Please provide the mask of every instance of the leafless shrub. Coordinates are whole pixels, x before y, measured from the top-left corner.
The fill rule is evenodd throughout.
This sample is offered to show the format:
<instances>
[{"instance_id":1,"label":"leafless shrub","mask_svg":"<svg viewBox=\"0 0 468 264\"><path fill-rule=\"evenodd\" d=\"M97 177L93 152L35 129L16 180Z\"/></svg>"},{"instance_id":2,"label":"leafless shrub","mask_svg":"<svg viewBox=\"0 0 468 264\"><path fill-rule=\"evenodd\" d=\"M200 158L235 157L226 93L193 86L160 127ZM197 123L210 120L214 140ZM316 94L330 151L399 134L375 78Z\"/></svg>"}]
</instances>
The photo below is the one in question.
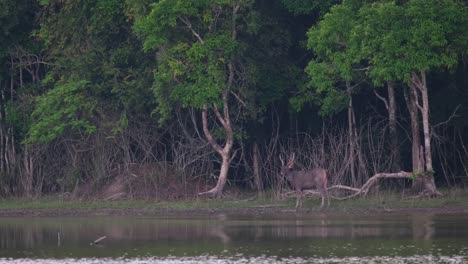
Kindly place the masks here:
<instances>
[{"instance_id":1,"label":"leafless shrub","mask_svg":"<svg viewBox=\"0 0 468 264\"><path fill-rule=\"evenodd\" d=\"M261 148L262 156L276 157L274 158L263 159L263 168L265 180L273 189L275 197L280 197L283 189L288 186L279 174L280 162L277 157L281 154L286 155L290 153L296 153L296 162L298 169L302 169L322 167L328 171L329 185L349 185L353 183L350 171L351 168L350 163L352 159L349 156L349 133L343 128L329 126L324 128L321 134L314 136L307 133L298 133L293 137L282 139L272 138L269 143ZM360 160L356 158L354 160L361 163L359 166L355 166L358 170L356 185L366 182L371 176L380 172L385 172L390 170L392 162L389 159L389 151L385 144L386 136L383 122L379 123L366 122L358 131L359 141L359 155L363 156Z\"/></svg>"},{"instance_id":2,"label":"leafless shrub","mask_svg":"<svg viewBox=\"0 0 468 264\"><path fill-rule=\"evenodd\" d=\"M457 185L465 187L468 185L468 149L465 144L461 130L448 127L447 126L434 127L432 131L433 144L433 148L435 155L435 159L440 167L440 171L436 171L436 175L442 175L445 182L448 186L452 186Z\"/></svg>"}]
</instances>

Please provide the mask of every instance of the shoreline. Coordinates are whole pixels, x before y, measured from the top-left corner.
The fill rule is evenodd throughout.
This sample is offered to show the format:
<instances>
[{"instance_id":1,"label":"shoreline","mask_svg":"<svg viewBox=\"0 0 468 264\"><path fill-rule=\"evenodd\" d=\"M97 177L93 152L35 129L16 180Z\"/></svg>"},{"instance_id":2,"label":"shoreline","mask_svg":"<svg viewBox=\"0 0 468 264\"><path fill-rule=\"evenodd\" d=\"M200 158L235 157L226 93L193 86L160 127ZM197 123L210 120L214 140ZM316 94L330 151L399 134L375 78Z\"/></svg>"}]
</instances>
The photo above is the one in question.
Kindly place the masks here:
<instances>
[{"instance_id":1,"label":"shoreline","mask_svg":"<svg viewBox=\"0 0 468 264\"><path fill-rule=\"evenodd\" d=\"M166 201L168 200L152 200L126 199L109 201L92 199L66 199L56 196L47 196L32 198L0 198L0 217L29 217L42 216L46 217L65 216L172 216L180 217L187 216L238 215L269 217L305 216L342 216L384 214L422 213L441 214L453 214L468 213L468 192L464 190L453 190L438 198L405 199L398 193L385 193L373 196L359 197L347 200L332 200L331 206L320 209L320 199L312 198L305 199L303 207L296 213L295 208L296 199L292 197L281 199L271 197L263 198L257 198L253 196L233 196L216 199L202 198Z\"/></svg>"},{"instance_id":2,"label":"shoreline","mask_svg":"<svg viewBox=\"0 0 468 264\"><path fill-rule=\"evenodd\" d=\"M294 208L290 208L279 206L277 207L253 207L226 209L226 208L219 209L208 208L185 209L167 208L149 209L141 208L104 208L82 209L53 208L4 209L0 211L0 217L102 217L134 216L139 217L144 216L151 217L172 216L176 217L189 216L205 216L228 215L250 216L254 215L263 217L272 216L280 217L285 216L350 216L357 215L386 214L390 215L395 214L420 213L425 214L468 214L468 208L458 207L416 208L395 208L391 209L377 208L360 209L352 208L348 210L327 209L321 210L317 208L307 209L303 209L296 213Z\"/></svg>"}]
</instances>

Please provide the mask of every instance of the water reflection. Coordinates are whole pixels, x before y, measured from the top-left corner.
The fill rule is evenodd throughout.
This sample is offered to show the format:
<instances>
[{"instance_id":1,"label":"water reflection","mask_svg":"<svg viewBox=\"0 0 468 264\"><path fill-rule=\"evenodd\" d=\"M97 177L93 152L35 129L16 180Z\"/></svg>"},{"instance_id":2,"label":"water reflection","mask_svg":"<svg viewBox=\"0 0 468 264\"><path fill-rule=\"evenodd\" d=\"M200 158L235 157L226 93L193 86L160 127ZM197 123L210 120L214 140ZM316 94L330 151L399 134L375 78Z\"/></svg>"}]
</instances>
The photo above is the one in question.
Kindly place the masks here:
<instances>
[{"instance_id":1,"label":"water reflection","mask_svg":"<svg viewBox=\"0 0 468 264\"><path fill-rule=\"evenodd\" d=\"M270 217L221 215L212 217L91 217L73 218L69 217L55 218L21 218L0 218L0 257L25 258L105 257L176 256L224 255L265 256L285 257L294 256L308 257L391 256L435 255L466 255L468 244L468 229L463 228L468 221L468 214L453 215L407 214L405 215L376 215L329 217L321 215L310 217L280 216ZM101 245L89 245L100 236L106 236Z\"/></svg>"}]
</instances>

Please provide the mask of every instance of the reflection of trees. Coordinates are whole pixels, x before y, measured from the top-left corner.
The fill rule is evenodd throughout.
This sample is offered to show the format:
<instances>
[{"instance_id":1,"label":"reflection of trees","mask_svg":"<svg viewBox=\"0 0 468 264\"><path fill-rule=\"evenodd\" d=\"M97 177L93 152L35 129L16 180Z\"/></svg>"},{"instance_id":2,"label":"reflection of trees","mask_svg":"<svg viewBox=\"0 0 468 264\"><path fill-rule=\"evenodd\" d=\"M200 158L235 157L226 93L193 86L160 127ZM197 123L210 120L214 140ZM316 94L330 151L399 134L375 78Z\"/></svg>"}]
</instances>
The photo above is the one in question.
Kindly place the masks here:
<instances>
[{"instance_id":1,"label":"reflection of trees","mask_svg":"<svg viewBox=\"0 0 468 264\"><path fill-rule=\"evenodd\" d=\"M12 219L11 222L5 223L0 223L0 249L5 250L22 248L26 249L30 249L34 248L38 245L40 245L43 241L52 239L53 235L57 240L57 228L51 229L51 227L42 228L41 224L36 222L32 218L24 222L22 221L14 221L17 219Z\"/></svg>"},{"instance_id":2,"label":"reflection of trees","mask_svg":"<svg viewBox=\"0 0 468 264\"><path fill-rule=\"evenodd\" d=\"M435 230L434 229L434 215L432 214L412 214L411 220L412 228L413 239L416 240L430 240L433 238Z\"/></svg>"},{"instance_id":3,"label":"reflection of trees","mask_svg":"<svg viewBox=\"0 0 468 264\"><path fill-rule=\"evenodd\" d=\"M231 241L231 237L228 235L226 233L223 225L216 225L211 229L209 234L220 239L223 244L227 244Z\"/></svg>"},{"instance_id":4,"label":"reflection of trees","mask_svg":"<svg viewBox=\"0 0 468 264\"><path fill-rule=\"evenodd\" d=\"M92 241L101 236L107 236L105 243L111 243L117 241L169 241L195 241L199 242L208 241L219 241L226 244L236 241L262 241L272 239L327 238L354 239L379 237L392 238L412 238L418 240L429 240L433 238L435 231L432 214L413 214L409 217L394 216L390 219L383 217L368 217L364 216L357 218L350 217L332 218L324 216L318 216L312 219L241 220L233 220L226 216L210 220L204 219L185 219L125 218L56 218L19 219L13 218L0 219L0 250L19 249L32 249L40 245L58 246L58 232L60 232L61 244L66 244L72 241L76 244L88 245Z\"/></svg>"},{"instance_id":5,"label":"reflection of trees","mask_svg":"<svg viewBox=\"0 0 468 264\"><path fill-rule=\"evenodd\" d=\"M26 219L21 220L15 219L3 219L0 222L0 249L4 250L13 249L32 249L40 245L46 244L51 245L58 245L58 233L60 232L61 245L69 241L73 241L87 245L92 241L101 236L107 236L106 242L120 240L145 241L173 241L194 240L198 241L219 238L224 243L228 243L231 239L224 231L224 226L223 221L162 219L141 219L119 218L93 218L81 219L66 218L56 219L41 218L37 219Z\"/></svg>"},{"instance_id":6,"label":"reflection of trees","mask_svg":"<svg viewBox=\"0 0 468 264\"><path fill-rule=\"evenodd\" d=\"M286 239L309 238L329 238L352 239L380 237L409 237L409 227L407 221L403 223L399 222L386 222L379 219L373 220L357 219L329 219L324 217L316 219L277 220L253 222L248 226L233 228L227 227L227 231L230 236L237 239L246 238L254 240L259 240L263 238Z\"/></svg>"}]
</instances>

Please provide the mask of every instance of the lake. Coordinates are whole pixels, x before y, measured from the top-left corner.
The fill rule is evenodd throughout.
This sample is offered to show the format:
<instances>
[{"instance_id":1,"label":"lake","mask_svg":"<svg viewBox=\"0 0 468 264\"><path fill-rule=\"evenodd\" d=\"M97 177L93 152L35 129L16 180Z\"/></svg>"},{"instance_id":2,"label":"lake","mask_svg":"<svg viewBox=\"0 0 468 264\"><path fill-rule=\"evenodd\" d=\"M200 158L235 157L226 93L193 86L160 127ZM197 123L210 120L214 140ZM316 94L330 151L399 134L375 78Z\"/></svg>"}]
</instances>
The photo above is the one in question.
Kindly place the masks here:
<instances>
[{"instance_id":1,"label":"lake","mask_svg":"<svg viewBox=\"0 0 468 264\"><path fill-rule=\"evenodd\" d=\"M0 263L205 263L426 263L468 263L468 214L391 213L387 214L339 216L321 215L264 215L259 213L258 215L238 215L222 214L207 216L127 217L0 217ZM92 243L99 238L103 239L97 244Z\"/></svg>"}]
</instances>

